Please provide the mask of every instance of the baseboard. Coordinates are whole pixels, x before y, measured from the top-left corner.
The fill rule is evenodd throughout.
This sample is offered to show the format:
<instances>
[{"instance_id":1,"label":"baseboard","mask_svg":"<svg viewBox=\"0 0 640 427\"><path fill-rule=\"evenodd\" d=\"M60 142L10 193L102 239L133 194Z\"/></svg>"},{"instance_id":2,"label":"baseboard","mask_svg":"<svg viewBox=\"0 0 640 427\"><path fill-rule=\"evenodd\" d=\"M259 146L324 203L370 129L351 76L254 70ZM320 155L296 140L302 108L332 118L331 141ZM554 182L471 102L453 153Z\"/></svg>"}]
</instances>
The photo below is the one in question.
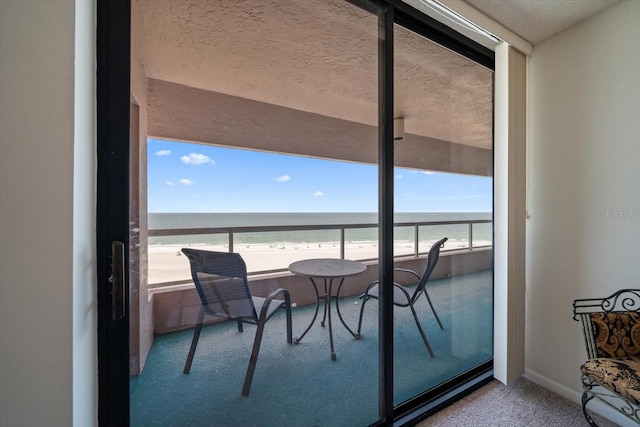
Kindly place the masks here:
<instances>
[{"instance_id":1,"label":"baseboard","mask_svg":"<svg viewBox=\"0 0 640 427\"><path fill-rule=\"evenodd\" d=\"M525 369L524 377L533 382L569 400L582 405L581 397L582 393L569 388L550 379L540 374L529 369ZM638 427L638 425L623 415L601 402L594 400L587 405L589 410L602 416L624 427Z\"/></svg>"}]
</instances>

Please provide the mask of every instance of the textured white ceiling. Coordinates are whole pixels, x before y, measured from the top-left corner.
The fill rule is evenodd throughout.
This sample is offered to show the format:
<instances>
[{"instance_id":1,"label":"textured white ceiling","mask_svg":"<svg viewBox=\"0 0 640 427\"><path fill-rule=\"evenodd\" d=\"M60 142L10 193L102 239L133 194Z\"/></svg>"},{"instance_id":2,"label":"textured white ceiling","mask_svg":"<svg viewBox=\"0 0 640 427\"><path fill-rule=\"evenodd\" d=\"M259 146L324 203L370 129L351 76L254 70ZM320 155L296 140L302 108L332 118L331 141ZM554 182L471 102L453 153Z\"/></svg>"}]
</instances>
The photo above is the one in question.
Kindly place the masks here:
<instances>
[{"instance_id":1,"label":"textured white ceiling","mask_svg":"<svg viewBox=\"0 0 640 427\"><path fill-rule=\"evenodd\" d=\"M534 45L617 3L620 0L463 0Z\"/></svg>"}]
</instances>

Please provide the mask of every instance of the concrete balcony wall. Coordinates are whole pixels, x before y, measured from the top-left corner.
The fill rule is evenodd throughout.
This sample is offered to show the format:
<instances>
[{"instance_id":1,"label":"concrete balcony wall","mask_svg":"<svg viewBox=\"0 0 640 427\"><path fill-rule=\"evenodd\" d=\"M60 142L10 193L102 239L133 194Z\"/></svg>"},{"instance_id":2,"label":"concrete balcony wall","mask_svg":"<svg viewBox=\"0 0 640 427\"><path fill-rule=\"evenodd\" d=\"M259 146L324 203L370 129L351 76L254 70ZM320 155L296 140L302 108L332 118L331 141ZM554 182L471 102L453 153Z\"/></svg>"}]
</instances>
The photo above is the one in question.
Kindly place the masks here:
<instances>
[{"instance_id":1,"label":"concrete balcony wall","mask_svg":"<svg viewBox=\"0 0 640 427\"><path fill-rule=\"evenodd\" d=\"M158 289L153 291L153 305L155 333L163 333L193 327L196 322L200 306L200 301L193 284L187 284ZM299 306L314 304L316 300L311 283L307 278L294 275L290 273L273 273L249 278L249 284L253 295L260 296L265 296L279 288L287 289L290 293L292 302ZM455 251L442 253L431 278L435 279L462 275L491 269L493 261L493 252L491 248L484 248L471 251ZM363 292L369 284L378 278L378 262L369 262L367 266L367 270L361 274L346 279L340 293L340 297L359 294ZM399 259L394 263L398 267L411 269L421 274L425 266L426 258ZM212 323L219 320L209 317L206 321ZM322 281L315 280L318 287L322 286ZM334 281L334 293L339 282Z\"/></svg>"}]
</instances>

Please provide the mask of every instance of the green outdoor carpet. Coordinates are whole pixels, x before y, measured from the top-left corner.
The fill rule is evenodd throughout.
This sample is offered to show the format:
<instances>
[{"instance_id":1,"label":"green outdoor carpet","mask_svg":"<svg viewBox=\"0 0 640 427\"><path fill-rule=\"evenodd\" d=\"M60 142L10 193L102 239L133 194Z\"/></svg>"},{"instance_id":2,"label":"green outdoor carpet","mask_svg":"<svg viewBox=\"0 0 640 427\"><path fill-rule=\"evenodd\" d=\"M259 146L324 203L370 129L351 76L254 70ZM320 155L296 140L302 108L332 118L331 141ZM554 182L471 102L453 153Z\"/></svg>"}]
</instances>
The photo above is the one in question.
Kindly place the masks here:
<instances>
[{"instance_id":1,"label":"green outdoor carpet","mask_svg":"<svg viewBox=\"0 0 640 427\"><path fill-rule=\"evenodd\" d=\"M157 335L142 374L131 379L131 426L365 426L377 421L378 384L377 337L378 312L376 300L370 300L366 306L361 340L354 339L341 324L333 306L332 313L336 361L331 361L327 326L321 328L322 304L317 321L298 346L286 344L284 312L278 313L267 323L250 395L242 397L241 392L255 333L255 326L245 325L244 333L239 333L235 322L218 323L203 328L190 375L182 374L193 331L189 330ZM418 301L416 309L436 357L430 358L408 308L395 308L395 326L394 393L397 404L487 360L492 357L493 286L491 271L428 282L428 291L445 328L441 331L424 296ZM345 322L355 331L361 302L356 296L339 300ZM293 335L298 337L310 322L315 306L293 308Z\"/></svg>"}]
</instances>

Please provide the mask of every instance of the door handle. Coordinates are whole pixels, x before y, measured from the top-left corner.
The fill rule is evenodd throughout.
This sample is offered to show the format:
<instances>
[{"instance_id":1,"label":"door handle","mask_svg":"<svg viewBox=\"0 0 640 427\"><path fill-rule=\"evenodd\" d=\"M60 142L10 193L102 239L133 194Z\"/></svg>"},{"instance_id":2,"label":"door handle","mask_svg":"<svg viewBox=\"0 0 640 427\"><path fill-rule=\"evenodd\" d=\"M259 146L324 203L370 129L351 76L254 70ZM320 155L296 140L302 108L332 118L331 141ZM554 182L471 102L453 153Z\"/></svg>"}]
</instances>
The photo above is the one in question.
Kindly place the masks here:
<instances>
[{"instance_id":1,"label":"door handle","mask_svg":"<svg viewBox=\"0 0 640 427\"><path fill-rule=\"evenodd\" d=\"M125 275L124 262L125 264L124 242L114 241L112 243L112 273L109 281L112 283L112 321L123 319L125 314Z\"/></svg>"}]
</instances>

